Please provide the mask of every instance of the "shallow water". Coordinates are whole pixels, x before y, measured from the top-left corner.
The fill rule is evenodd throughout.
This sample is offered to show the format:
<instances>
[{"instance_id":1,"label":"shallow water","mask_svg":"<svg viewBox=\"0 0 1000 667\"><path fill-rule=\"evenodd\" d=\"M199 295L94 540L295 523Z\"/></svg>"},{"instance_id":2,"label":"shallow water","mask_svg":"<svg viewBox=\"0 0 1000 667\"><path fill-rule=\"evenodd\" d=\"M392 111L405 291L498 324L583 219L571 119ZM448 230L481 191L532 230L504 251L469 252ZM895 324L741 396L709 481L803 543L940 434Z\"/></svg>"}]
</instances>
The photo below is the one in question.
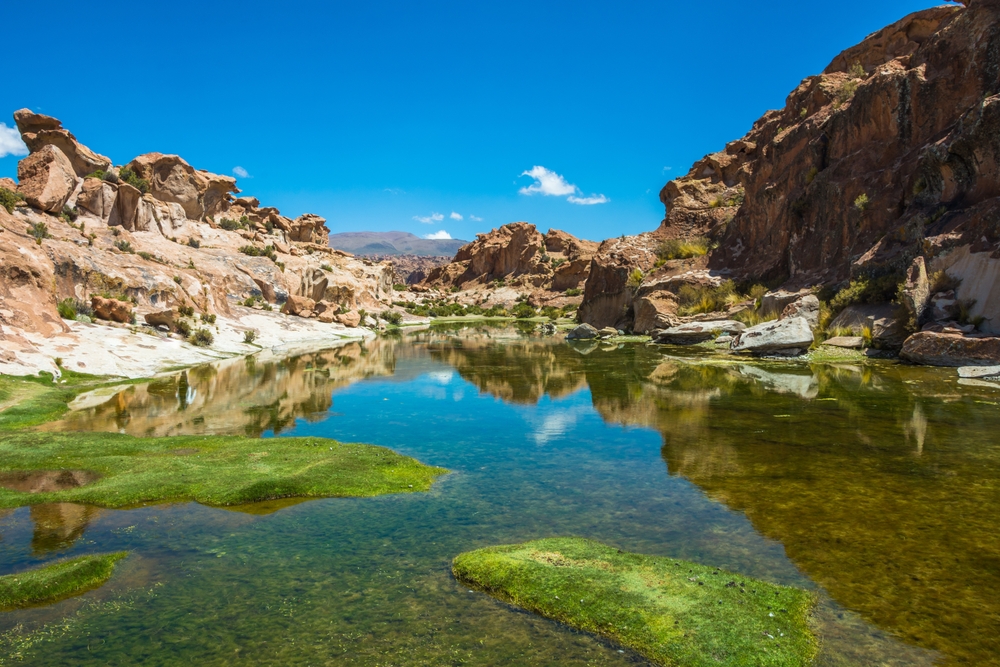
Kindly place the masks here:
<instances>
[{"instance_id":1,"label":"shallow water","mask_svg":"<svg viewBox=\"0 0 1000 667\"><path fill-rule=\"evenodd\" d=\"M80 398L67 418L49 428L115 430L138 434L236 433L270 436L312 435L379 444L453 471L428 493L376 498L275 502L233 511L186 504L111 511L65 504L21 508L0 517L0 574L71 555L132 549L107 587L47 608L0 615L0 656L20 655L30 665L162 664L389 665L626 665L643 661L611 644L515 610L461 587L449 575L449 561L457 553L482 546L559 535L587 536L630 550L690 559L818 591L816 626L824 645L819 665L1000 664L1000 386L958 383L954 370L910 368L887 363L809 365L801 362L752 362L641 344L571 346L559 340L525 337L510 328L426 332L287 359L238 360L188 371L173 378Z\"/></svg>"}]
</instances>

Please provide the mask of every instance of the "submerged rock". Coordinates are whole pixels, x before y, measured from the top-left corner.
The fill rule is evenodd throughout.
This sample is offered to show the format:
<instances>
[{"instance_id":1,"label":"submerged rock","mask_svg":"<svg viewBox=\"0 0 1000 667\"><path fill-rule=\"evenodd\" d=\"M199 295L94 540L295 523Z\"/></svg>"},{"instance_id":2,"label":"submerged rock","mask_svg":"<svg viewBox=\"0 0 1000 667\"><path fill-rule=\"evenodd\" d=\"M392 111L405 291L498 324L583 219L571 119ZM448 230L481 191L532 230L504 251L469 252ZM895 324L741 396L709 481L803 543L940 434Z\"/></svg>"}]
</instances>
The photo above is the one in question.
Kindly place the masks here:
<instances>
[{"instance_id":1,"label":"submerged rock","mask_svg":"<svg viewBox=\"0 0 1000 667\"><path fill-rule=\"evenodd\" d=\"M958 373L960 378L1000 378L1000 366L967 366L958 368Z\"/></svg>"},{"instance_id":2,"label":"submerged rock","mask_svg":"<svg viewBox=\"0 0 1000 667\"><path fill-rule=\"evenodd\" d=\"M778 321L769 322L749 328L739 334L731 344L731 349L736 352L748 352L754 354L774 354L782 356L796 356L805 352L811 345L814 339L812 331L807 321L802 316Z\"/></svg>"},{"instance_id":3,"label":"submerged rock","mask_svg":"<svg viewBox=\"0 0 1000 667\"><path fill-rule=\"evenodd\" d=\"M833 337L823 342L822 345L848 349L859 349L864 347L864 339L860 336L836 336L838 337Z\"/></svg>"}]
</instances>

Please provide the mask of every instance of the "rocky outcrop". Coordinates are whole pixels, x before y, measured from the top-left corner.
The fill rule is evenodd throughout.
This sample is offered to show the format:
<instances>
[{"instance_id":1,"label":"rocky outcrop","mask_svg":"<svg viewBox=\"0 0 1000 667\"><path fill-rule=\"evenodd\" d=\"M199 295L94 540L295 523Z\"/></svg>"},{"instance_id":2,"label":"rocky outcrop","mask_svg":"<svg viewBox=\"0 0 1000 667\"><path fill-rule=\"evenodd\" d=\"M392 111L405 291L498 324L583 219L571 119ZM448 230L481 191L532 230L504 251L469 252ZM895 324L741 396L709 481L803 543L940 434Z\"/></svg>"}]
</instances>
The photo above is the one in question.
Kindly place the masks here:
<instances>
[{"instance_id":1,"label":"rocky outcrop","mask_svg":"<svg viewBox=\"0 0 1000 667\"><path fill-rule=\"evenodd\" d=\"M449 289L455 287L464 290L473 290L486 286L495 281L501 281L524 292L562 292L582 286L588 275L597 243L578 239L564 232L554 229L543 235L531 224L524 222L515 222L478 236L476 240L460 248L453 262L432 270L420 284L421 289Z\"/></svg>"},{"instance_id":2,"label":"rocky outcrop","mask_svg":"<svg viewBox=\"0 0 1000 667\"><path fill-rule=\"evenodd\" d=\"M231 193L238 193L236 186L236 179L195 169L179 156L156 153L149 153L133 159L126 167L148 182L150 195L159 201L179 204L188 219L199 221L207 215L215 215L225 212L232 198Z\"/></svg>"},{"instance_id":3,"label":"rocky outcrop","mask_svg":"<svg viewBox=\"0 0 1000 667\"><path fill-rule=\"evenodd\" d=\"M970 337L959 334L939 333L926 331L915 334L907 339L900 353L902 359L915 363L939 366L961 367L966 366L995 366L1000 364L1000 337Z\"/></svg>"},{"instance_id":4,"label":"rocky outcrop","mask_svg":"<svg viewBox=\"0 0 1000 667\"><path fill-rule=\"evenodd\" d=\"M96 317L100 319L121 323L128 323L132 318L132 304L127 301L103 297L95 295L91 300L91 306Z\"/></svg>"},{"instance_id":5,"label":"rocky outcrop","mask_svg":"<svg viewBox=\"0 0 1000 667\"><path fill-rule=\"evenodd\" d=\"M48 212L60 212L76 188L77 180L72 164L60 149L52 145L46 145L19 162L18 169L18 192L30 206Z\"/></svg>"},{"instance_id":6,"label":"rocky outcrop","mask_svg":"<svg viewBox=\"0 0 1000 667\"><path fill-rule=\"evenodd\" d=\"M77 141L73 134L63 128L60 121L52 117L34 113L27 109L22 109L14 112L14 119L24 142L32 153L41 152L45 146L52 146L59 149L68 159L76 176L83 177L99 170L108 170L111 165L111 160L92 151Z\"/></svg>"},{"instance_id":7,"label":"rocky outcrop","mask_svg":"<svg viewBox=\"0 0 1000 667\"><path fill-rule=\"evenodd\" d=\"M326 220L318 215L310 214L305 214L291 222L288 236L289 240L294 242L309 243L314 243L322 245L328 245L330 231L325 224Z\"/></svg>"}]
</instances>

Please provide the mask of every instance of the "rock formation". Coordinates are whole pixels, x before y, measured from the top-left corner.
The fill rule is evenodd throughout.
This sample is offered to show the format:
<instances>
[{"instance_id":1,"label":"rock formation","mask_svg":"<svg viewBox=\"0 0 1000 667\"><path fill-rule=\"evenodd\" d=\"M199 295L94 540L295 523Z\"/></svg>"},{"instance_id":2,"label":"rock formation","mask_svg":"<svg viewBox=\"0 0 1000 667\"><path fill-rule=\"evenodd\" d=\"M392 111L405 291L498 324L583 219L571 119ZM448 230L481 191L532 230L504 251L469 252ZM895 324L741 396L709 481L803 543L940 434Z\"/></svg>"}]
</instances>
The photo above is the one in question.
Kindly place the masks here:
<instances>
[{"instance_id":1,"label":"rock formation","mask_svg":"<svg viewBox=\"0 0 1000 667\"><path fill-rule=\"evenodd\" d=\"M119 168L81 144L56 119L21 110L14 117L31 152L18 166L19 184L6 180L0 187L15 188L26 201L9 212L0 206L0 371L16 374L45 370L60 373L47 350L56 348L63 359L81 359L78 369L90 372L84 357L73 353L103 334L86 321L98 319L154 334L149 344L178 335L156 330L164 312L170 312L168 329L177 330L176 319L189 318L187 329L214 325L218 352L233 353L252 350L241 342L246 329L286 336L284 343L300 339L336 338L344 323L358 325L357 308L377 311L389 306L392 293L392 265L356 259L327 245L328 230L322 217L307 214L293 220L249 197L236 198L235 179L194 169L179 157L157 153L142 155ZM288 327L276 311L288 301L310 300L314 306L297 311L316 325ZM61 318L56 306L64 301L63 315L83 321ZM111 364L130 373L128 362ZM318 313L331 312L322 325Z\"/></svg>"}]
</instances>

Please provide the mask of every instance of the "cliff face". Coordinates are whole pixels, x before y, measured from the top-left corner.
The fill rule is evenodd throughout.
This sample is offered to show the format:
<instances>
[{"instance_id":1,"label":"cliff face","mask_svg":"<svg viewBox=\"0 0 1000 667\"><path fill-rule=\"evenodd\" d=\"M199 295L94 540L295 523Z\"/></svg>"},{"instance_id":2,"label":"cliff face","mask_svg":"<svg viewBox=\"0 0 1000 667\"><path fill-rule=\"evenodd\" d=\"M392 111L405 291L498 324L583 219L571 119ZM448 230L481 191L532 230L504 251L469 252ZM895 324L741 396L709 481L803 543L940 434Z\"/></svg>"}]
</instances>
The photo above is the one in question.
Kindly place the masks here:
<instances>
[{"instance_id":1,"label":"cliff face","mask_svg":"<svg viewBox=\"0 0 1000 667\"><path fill-rule=\"evenodd\" d=\"M0 369L16 374L44 369L59 373L43 348L50 337L61 336L66 358L89 337L102 336L88 324L59 317L58 302L75 299L79 310L87 310L94 296L120 297L114 310L96 309L94 314L166 339L184 336L156 330L157 323L169 329L189 307L194 328L221 318L216 327L217 351L242 352L243 329L254 328L259 336L272 329L278 344L305 337L337 336L335 318L354 308L381 309L392 296L392 265L359 260L327 246L328 231L322 218L308 213L293 220L249 197L239 197L235 179L197 170L178 156L155 153L139 156L121 168L84 146L55 119L21 109L14 118L31 153L19 163L19 181L0 180L10 204L14 192L24 200L0 211ZM290 312L314 318L314 323L284 324L285 317L267 311L291 300L299 307ZM237 322L249 315L275 320L252 327Z\"/></svg>"},{"instance_id":2,"label":"cliff face","mask_svg":"<svg viewBox=\"0 0 1000 667\"><path fill-rule=\"evenodd\" d=\"M1000 50L1000 1L972 0L967 7L936 7L907 16L838 55L822 74L807 78L790 94L783 109L770 111L757 121L747 135L697 162L686 176L668 183L660 193L666 216L657 231L636 238L627 252L618 244L603 246L595 259L581 314L596 327L633 318L632 295L624 284L629 273L639 267L649 283L655 264L649 253L653 239L705 237L716 245L702 264L715 275L794 288L838 284L850 278L901 275L919 254L935 269L948 268L967 284L959 299L977 299L976 314L992 315L987 304L1000 299L982 286L981 272L1000 279ZM659 273L674 274L693 268L667 265Z\"/></svg>"}]
</instances>

